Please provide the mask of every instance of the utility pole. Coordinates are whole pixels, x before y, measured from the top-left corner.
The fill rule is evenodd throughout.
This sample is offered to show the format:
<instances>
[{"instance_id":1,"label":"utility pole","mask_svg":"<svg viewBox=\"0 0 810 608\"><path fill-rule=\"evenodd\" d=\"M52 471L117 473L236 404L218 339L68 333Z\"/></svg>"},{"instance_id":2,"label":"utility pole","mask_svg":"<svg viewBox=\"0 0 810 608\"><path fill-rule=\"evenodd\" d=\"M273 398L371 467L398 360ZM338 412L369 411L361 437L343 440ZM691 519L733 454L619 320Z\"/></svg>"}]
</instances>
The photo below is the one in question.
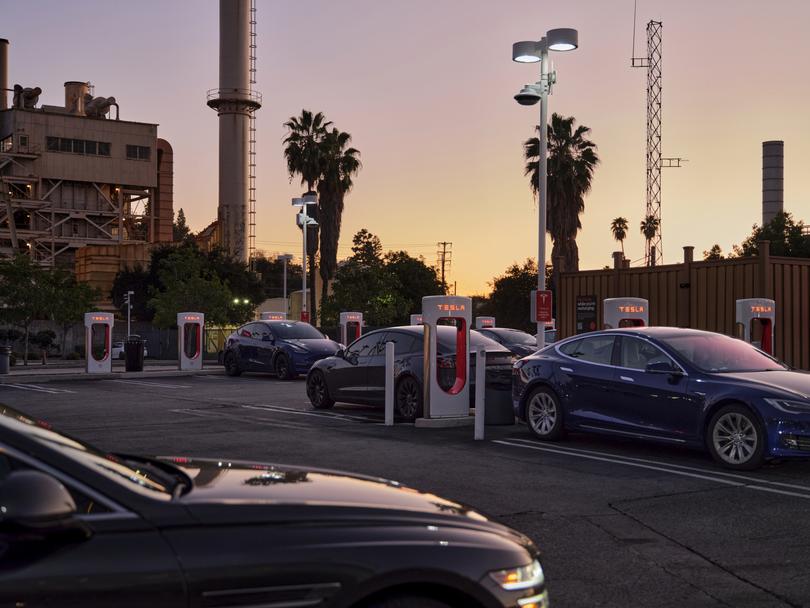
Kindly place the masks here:
<instances>
[{"instance_id":1,"label":"utility pole","mask_svg":"<svg viewBox=\"0 0 810 608\"><path fill-rule=\"evenodd\" d=\"M452 242L437 242L437 267L440 271L440 277L443 289L447 291L446 277L452 262Z\"/></svg>"},{"instance_id":2,"label":"utility pole","mask_svg":"<svg viewBox=\"0 0 810 608\"><path fill-rule=\"evenodd\" d=\"M132 304L131 300L133 295L134 295L134 291L126 291L125 298L125 302L127 306L127 340L131 334L131 312Z\"/></svg>"}]
</instances>

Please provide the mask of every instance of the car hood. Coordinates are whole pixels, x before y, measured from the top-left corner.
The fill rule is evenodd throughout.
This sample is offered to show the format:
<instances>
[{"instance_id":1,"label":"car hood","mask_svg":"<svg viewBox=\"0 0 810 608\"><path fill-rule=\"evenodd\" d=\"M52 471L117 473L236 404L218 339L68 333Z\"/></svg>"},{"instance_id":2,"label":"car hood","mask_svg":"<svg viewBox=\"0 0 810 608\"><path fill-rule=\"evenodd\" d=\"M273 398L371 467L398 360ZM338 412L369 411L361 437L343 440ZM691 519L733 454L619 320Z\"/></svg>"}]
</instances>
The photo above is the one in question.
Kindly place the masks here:
<instances>
[{"instance_id":1,"label":"car hood","mask_svg":"<svg viewBox=\"0 0 810 608\"><path fill-rule=\"evenodd\" d=\"M810 374L802 372L792 371L768 371L746 372L717 374L718 377L727 378L744 381L758 386L764 389L771 389L775 392L786 393L791 393L799 397L810 398Z\"/></svg>"},{"instance_id":2,"label":"car hood","mask_svg":"<svg viewBox=\"0 0 810 608\"><path fill-rule=\"evenodd\" d=\"M208 521L236 520L287 517L284 509L267 507L292 507L286 511L296 513L299 519L302 508L315 507L309 511L329 512L329 517L346 516L348 511L372 519L376 516L393 517L420 515L453 517L473 522L489 523L485 516L464 505L384 479L315 468L247 462L171 457L162 457L159 459L179 467L194 480L194 488L180 499L193 513Z\"/></svg>"},{"instance_id":3,"label":"car hood","mask_svg":"<svg viewBox=\"0 0 810 608\"><path fill-rule=\"evenodd\" d=\"M285 339L283 342L306 350L307 352L318 355L334 355L340 347L337 343L329 339Z\"/></svg>"}]
</instances>

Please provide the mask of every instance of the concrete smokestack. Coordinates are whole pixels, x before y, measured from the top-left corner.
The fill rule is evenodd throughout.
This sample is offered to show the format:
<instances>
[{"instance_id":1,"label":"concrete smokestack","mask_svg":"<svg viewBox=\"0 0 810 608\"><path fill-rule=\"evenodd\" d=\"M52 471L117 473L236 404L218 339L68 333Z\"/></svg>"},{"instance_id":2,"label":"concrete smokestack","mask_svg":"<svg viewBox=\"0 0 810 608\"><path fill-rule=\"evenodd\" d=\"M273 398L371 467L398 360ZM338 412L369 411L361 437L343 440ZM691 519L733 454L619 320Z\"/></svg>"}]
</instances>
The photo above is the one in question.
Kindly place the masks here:
<instances>
[{"instance_id":1,"label":"concrete smokestack","mask_svg":"<svg viewBox=\"0 0 810 608\"><path fill-rule=\"evenodd\" d=\"M219 120L219 187L218 218L220 230L220 245L233 256L241 261L248 262L249 248L248 237L249 187L249 125L251 113L260 107L260 97L250 90L250 33L251 5L250 0L220 0L220 19L219 90L209 91L208 105L218 111Z\"/></svg>"},{"instance_id":2,"label":"concrete smokestack","mask_svg":"<svg viewBox=\"0 0 810 608\"><path fill-rule=\"evenodd\" d=\"M783 188L784 184L783 174L784 166L784 142L780 140L762 142L762 224L766 225L779 213L783 212L784 206Z\"/></svg>"},{"instance_id":3,"label":"concrete smokestack","mask_svg":"<svg viewBox=\"0 0 810 608\"><path fill-rule=\"evenodd\" d=\"M0 111L8 108L8 64L8 53L9 41L6 39L0 39Z\"/></svg>"}]
</instances>

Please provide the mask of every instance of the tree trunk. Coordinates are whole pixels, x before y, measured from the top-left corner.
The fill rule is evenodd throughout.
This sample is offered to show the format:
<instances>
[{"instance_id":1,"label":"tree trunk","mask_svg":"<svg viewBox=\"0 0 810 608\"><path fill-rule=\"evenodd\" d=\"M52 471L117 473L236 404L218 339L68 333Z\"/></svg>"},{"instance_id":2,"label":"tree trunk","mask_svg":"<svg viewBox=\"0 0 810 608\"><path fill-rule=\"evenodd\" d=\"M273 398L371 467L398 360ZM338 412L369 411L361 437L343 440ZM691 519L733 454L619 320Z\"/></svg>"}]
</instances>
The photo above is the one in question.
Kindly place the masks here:
<instances>
[{"instance_id":1,"label":"tree trunk","mask_svg":"<svg viewBox=\"0 0 810 608\"><path fill-rule=\"evenodd\" d=\"M28 366L28 361L29 339L29 332L30 324L25 324L24 351L23 355L24 361L24 366Z\"/></svg>"}]
</instances>

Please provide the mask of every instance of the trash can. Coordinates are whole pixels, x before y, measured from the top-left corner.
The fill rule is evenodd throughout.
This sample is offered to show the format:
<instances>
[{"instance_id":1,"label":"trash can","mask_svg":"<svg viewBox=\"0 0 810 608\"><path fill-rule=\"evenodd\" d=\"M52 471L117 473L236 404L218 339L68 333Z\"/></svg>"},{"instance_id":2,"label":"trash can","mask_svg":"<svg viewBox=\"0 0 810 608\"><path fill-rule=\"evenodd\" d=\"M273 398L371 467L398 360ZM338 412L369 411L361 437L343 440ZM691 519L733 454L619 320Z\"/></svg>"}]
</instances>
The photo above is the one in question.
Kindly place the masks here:
<instances>
[{"instance_id":1,"label":"trash can","mask_svg":"<svg viewBox=\"0 0 810 608\"><path fill-rule=\"evenodd\" d=\"M124 345L125 363L125 370L128 372L143 371L144 357L144 340L140 336L132 335L127 338Z\"/></svg>"},{"instance_id":2,"label":"trash can","mask_svg":"<svg viewBox=\"0 0 810 608\"><path fill-rule=\"evenodd\" d=\"M11 351L11 347L7 346L0 346L0 374L8 374L9 370Z\"/></svg>"},{"instance_id":3,"label":"trash can","mask_svg":"<svg viewBox=\"0 0 810 608\"><path fill-rule=\"evenodd\" d=\"M485 391L485 424L488 426L515 425L515 416L513 408L511 391L487 387Z\"/></svg>"}]
</instances>

